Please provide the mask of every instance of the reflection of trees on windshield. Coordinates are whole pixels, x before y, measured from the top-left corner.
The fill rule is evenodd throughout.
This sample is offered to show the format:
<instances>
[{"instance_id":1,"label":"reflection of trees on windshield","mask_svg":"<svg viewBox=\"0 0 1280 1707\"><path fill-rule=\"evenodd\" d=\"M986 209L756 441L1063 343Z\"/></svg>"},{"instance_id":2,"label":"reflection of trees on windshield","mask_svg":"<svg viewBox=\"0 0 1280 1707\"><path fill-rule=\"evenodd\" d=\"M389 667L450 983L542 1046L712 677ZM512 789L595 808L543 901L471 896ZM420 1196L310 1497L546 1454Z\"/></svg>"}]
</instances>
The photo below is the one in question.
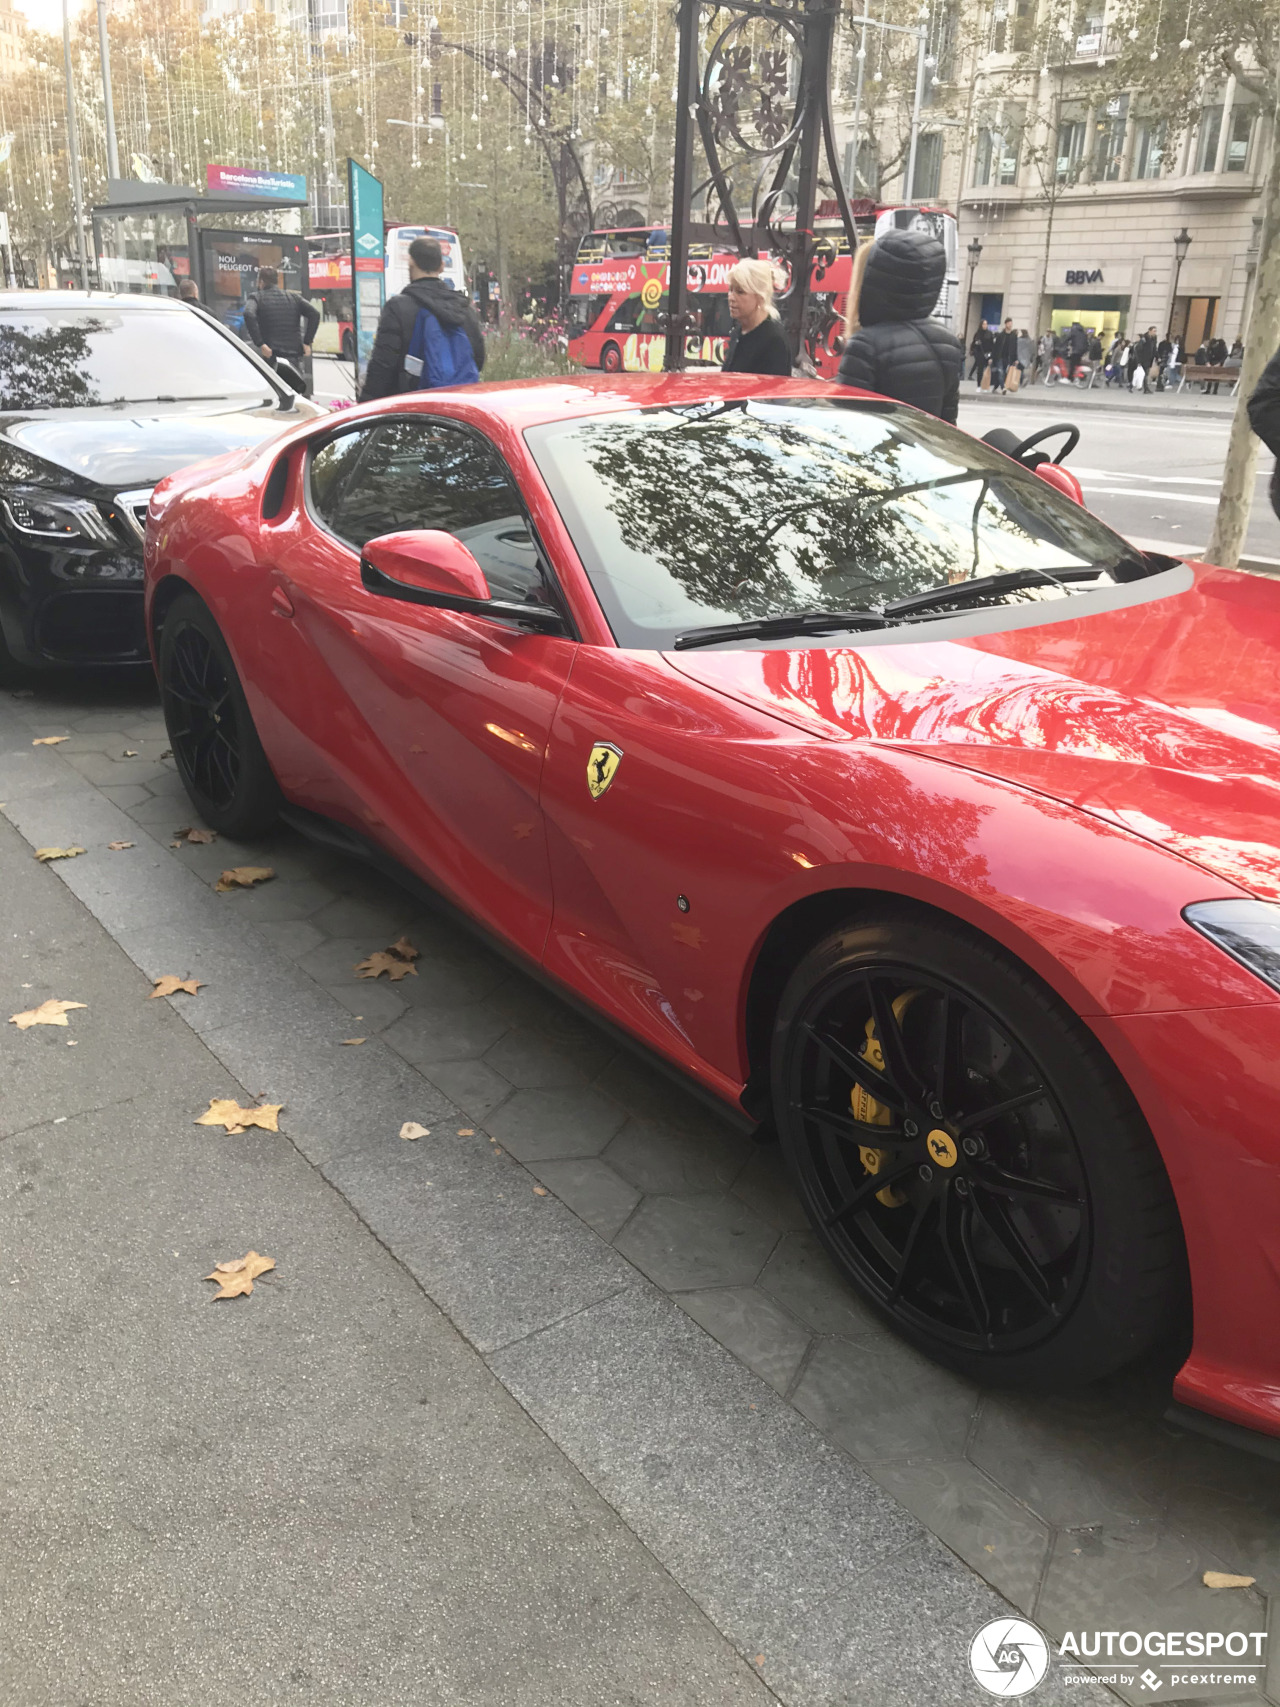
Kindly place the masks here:
<instances>
[{"instance_id":1,"label":"reflection of trees on windshield","mask_svg":"<svg viewBox=\"0 0 1280 1707\"><path fill-rule=\"evenodd\" d=\"M995 466L979 452L968 467L962 439L936 445L917 425L869 415L844 421L815 410L802 422L774 410L734 409L672 423L670 416L595 423L578 440L627 547L678 583L686 596L710 612L746 618L810 608L858 608L970 577L1034 563L1097 560L1100 530L1082 513L1078 531L1060 513L1071 507L1024 473Z\"/></svg>"},{"instance_id":2,"label":"reflection of trees on windshield","mask_svg":"<svg viewBox=\"0 0 1280 1707\"><path fill-rule=\"evenodd\" d=\"M88 406L102 402L95 384L86 376L90 353L89 336L104 329L99 321L86 318L38 328L29 321L20 326L7 325L0 315L0 409L40 409Z\"/></svg>"}]
</instances>

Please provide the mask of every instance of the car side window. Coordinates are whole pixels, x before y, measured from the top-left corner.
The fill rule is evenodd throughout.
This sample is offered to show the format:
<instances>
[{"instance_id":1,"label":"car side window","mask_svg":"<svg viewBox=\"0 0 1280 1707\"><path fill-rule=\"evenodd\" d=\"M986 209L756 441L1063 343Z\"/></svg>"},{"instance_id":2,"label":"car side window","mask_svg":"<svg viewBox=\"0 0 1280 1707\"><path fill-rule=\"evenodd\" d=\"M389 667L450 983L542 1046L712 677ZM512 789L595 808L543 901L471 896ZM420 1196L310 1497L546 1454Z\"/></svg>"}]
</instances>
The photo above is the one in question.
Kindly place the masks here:
<instances>
[{"instance_id":1,"label":"car side window","mask_svg":"<svg viewBox=\"0 0 1280 1707\"><path fill-rule=\"evenodd\" d=\"M448 424L421 418L389 421L374 428L360 459L357 478L335 478L333 504L316 495L316 472L322 457L344 441L335 438L312 460L312 501L326 526L357 549L379 534L435 528L455 535L472 550L486 576L493 598L518 602L550 602L536 547L529 531L519 496L499 455L477 435Z\"/></svg>"},{"instance_id":2,"label":"car side window","mask_svg":"<svg viewBox=\"0 0 1280 1707\"><path fill-rule=\"evenodd\" d=\"M346 432L330 439L311 455L309 471L309 493L311 508L325 525L336 532L335 518L338 513L342 494L361 452L370 443L371 431L367 429Z\"/></svg>"}]
</instances>

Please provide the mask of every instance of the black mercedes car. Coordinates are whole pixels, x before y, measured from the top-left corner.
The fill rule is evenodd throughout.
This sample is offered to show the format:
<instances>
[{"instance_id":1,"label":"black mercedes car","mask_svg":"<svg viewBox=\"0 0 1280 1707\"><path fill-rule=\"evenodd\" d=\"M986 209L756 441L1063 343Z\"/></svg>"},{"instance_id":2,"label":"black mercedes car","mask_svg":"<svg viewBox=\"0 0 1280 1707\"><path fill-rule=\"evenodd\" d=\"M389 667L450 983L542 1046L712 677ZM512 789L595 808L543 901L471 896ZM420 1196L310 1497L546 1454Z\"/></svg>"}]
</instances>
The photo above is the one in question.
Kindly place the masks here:
<instances>
[{"instance_id":1,"label":"black mercedes car","mask_svg":"<svg viewBox=\"0 0 1280 1707\"><path fill-rule=\"evenodd\" d=\"M60 291L0 293L0 674L12 663L40 667L138 663L148 658L143 619L143 539L149 492L161 478L194 462L259 442L318 410L235 336L198 307L158 297Z\"/></svg>"}]
</instances>

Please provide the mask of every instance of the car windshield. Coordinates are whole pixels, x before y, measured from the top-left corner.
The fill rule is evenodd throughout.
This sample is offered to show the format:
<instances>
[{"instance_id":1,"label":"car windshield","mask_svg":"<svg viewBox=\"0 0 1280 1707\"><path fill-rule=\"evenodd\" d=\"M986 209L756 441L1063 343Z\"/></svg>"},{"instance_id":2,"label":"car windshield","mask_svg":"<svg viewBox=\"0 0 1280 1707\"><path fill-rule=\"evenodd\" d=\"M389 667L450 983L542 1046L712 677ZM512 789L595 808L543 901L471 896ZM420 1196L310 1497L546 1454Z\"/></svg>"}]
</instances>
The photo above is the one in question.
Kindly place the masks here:
<instances>
[{"instance_id":1,"label":"car windshield","mask_svg":"<svg viewBox=\"0 0 1280 1707\"><path fill-rule=\"evenodd\" d=\"M990 447L927 415L882 401L814 397L655 408L530 428L527 441L564 517L616 637L625 646L664 648L689 631L810 611L880 610L900 598L1012 571L1031 586L976 589L963 605L1078 596L1080 580L1054 582L1053 576L1134 561L1135 550L1077 504Z\"/></svg>"},{"instance_id":2,"label":"car windshield","mask_svg":"<svg viewBox=\"0 0 1280 1707\"><path fill-rule=\"evenodd\" d=\"M52 410L138 402L238 399L274 400L272 385L236 345L191 311L101 307L0 308L0 410Z\"/></svg>"}]
</instances>

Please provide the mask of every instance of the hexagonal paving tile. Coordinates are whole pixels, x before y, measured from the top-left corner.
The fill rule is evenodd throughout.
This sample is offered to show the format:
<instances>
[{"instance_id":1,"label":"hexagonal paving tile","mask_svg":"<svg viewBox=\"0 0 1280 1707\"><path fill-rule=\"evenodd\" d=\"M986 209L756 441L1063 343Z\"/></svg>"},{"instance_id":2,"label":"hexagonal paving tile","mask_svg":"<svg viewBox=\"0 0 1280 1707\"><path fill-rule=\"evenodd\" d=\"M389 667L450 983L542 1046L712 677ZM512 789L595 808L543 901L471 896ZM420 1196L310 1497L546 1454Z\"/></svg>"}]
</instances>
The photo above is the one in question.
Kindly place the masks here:
<instances>
[{"instance_id":1,"label":"hexagonal paving tile","mask_svg":"<svg viewBox=\"0 0 1280 1707\"><path fill-rule=\"evenodd\" d=\"M750 1140L721 1127L697 1136L656 1122L631 1119L610 1144L603 1158L622 1176L644 1193L675 1196L729 1189L749 1160Z\"/></svg>"},{"instance_id":2,"label":"hexagonal paving tile","mask_svg":"<svg viewBox=\"0 0 1280 1707\"><path fill-rule=\"evenodd\" d=\"M256 923L288 921L307 918L332 897L333 892L323 884L310 879L292 880L277 879L254 888L233 890L223 895L225 901Z\"/></svg>"},{"instance_id":3,"label":"hexagonal paving tile","mask_svg":"<svg viewBox=\"0 0 1280 1707\"><path fill-rule=\"evenodd\" d=\"M285 920L277 922L258 922L258 927L263 937L281 953L291 958L298 959L324 942L324 936L310 923L304 920Z\"/></svg>"},{"instance_id":4,"label":"hexagonal paving tile","mask_svg":"<svg viewBox=\"0 0 1280 1707\"><path fill-rule=\"evenodd\" d=\"M739 1359L781 1393L785 1393L810 1343L810 1334L774 1302L753 1286L676 1293L676 1302Z\"/></svg>"},{"instance_id":5,"label":"hexagonal paving tile","mask_svg":"<svg viewBox=\"0 0 1280 1707\"><path fill-rule=\"evenodd\" d=\"M588 1087L569 1090L523 1090L516 1092L489 1124L489 1130L520 1160L527 1162L598 1155L625 1120L625 1112L614 1103Z\"/></svg>"},{"instance_id":6,"label":"hexagonal paving tile","mask_svg":"<svg viewBox=\"0 0 1280 1707\"><path fill-rule=\"evenodd\" d=\"M383 981L325 986L329 994L353 1015L352 1030L365 1035L380 1032L402 1018L407 1008L393 988Z\"/></svg>"},{"instance_id":7,"label":"hexagonal paving tile","mask_svg":"<svg viewBox=\"0 0 1280 1707\"><path fill-rule=\"evenodd\" d=\"M433 1066L428 1076L433 1084L477 1122L483 1122L512 1095L512 1086L481 1061L470 1060L440 1063ZM514 1145L508 1145L513 1155L519 1155Z\"/></svg>"},{"instance_id":8,"label":"hexagonal paving tile","mask_svg":"<svg viewBox=\"0 0 1280 1707\"><path fill-rule=\"evenodd\" d=\"M444 1009L418 1008L410 1010L384 1034L384 1040L407 1060L418 1066L427 1067L437 1063L478 1058L511 1028L509 1017L498 1007L496 995L482 1002Z\"/></svg>"},{"instance_id":9,"label":"hexagonal paving tile","mask_svg":"<svg viewBox=\"0 0 1280 1707\"><path fill-rule=\"evenodd\" d=\"M623 1181L605 1163L593 1157L531 1163L531 1172L577 1215L605 1239L612 1240L640 1200L640 1193Z\"/></svg>"},{"instance_id":10,"label":"hexagonal paving tile","mask_svg":"<svg viewBox=\"0 0 1280 1707\"><path fill-rule=\"evenodd\" d=\"M853 1339L878 1338L888 1331L878 1316L854 1294L811 1231L786 1234L779 1244L760 1279L761 1288L773 1296L798 1319L819 1333Z\"/></svg>"},{"instance_id":11,"label":"hexagonal paving tile","mask_svg":"<svg viewBox=\"0 0 1280 1707\"><path fill-rule=\"evenodd\" d=\"M861 1460L924 1458L944 1460L962 1457L979 1397L974 1387L924 1358L896 1338L887 1335L858 1343L829 1338L819 1341L792 1398L796 1407L830 1438Z\"/></svg>"},{"instance_id":12,"label":"hexagonal paving tile","mask_svg":"<svg viewBox=\"0 0 1280 1707\"><path fill-rule=\"evenodd\" d=\"M808 1218L792 1186L791 1179L777 1144L751 1142L746 1163L732 1186L733 1193L782 1233L808 1230Z\"/></svg>"},{"instance_id":13,"label":"hexagonal paving tile","mask_svg":"<svg viewBox=\"0 0 1280 1707\"><path fill-rule=\"evenodd\" d=\"M346 894L322 908L314 916L313 923L327 935L338 937L365 938L384 947L400 936L416 911L411 898L392 888L383 900L377 902Z\"/></svg>"},{"instance_id":14,"label":"hexagonal paving tile","mask_svg":"<svg viewBox=\"0 0 1280 1707\"><path fill-rule=\"evenodd\" d=\"M451 1008L481 1001L499 988L508 975L505 964L478 946L472 955L455 961L424 957L416 963L417 976L403 979L398 987L408 1005L417 1008Z\"/></svg>"},{"instance_id":15,"label":"hexagonal paving tile","mask_svg":"<svg viewBox=\"0 0 1280 1707\"><path fill-rule=\"evenodd\" d=\"M561 1050L541 1031L532 1027L510 1028L485 1054L487 1063L512 1083L522 1088L562 1088L584 1084L592 1074L584 1072L582 1063L603 1066L598 1056ZM607 1059L616 1053L616 1048L600 1038L600 1046Z\"/></svg>"},{"instance_id":16,"label":"hexagonal paving tile","mask_svg":"<svg viewBox=\"0 0 1280 1707\"><path fill-rule=\"evenodd\" d=\"M355 967L372 952L362 939L334 938L323 942L313 950L300 958L299 964L309 975L327 986L348 982L364 985L375 983L388 984L388 979L369 980L357 978ZM407 977L398 982L405 983L411 981Z\"/></svg>"},{"instance_id":17,"label":"hexagonal paving tile","mask_svg":"<svg viewBox=\"0 0 1280 1707\"><path fill-rule=\"evenodd\" d=\"M658 1285L668 1290L691 1290L716 1286L748 1286L756 1279L778 1235L746 1207L731 1198L721 1196L673 1197L646 1197L615 1242L615 1246Z\"/></svg>"}]
</instances>

